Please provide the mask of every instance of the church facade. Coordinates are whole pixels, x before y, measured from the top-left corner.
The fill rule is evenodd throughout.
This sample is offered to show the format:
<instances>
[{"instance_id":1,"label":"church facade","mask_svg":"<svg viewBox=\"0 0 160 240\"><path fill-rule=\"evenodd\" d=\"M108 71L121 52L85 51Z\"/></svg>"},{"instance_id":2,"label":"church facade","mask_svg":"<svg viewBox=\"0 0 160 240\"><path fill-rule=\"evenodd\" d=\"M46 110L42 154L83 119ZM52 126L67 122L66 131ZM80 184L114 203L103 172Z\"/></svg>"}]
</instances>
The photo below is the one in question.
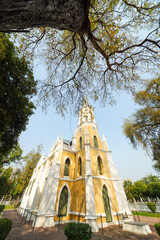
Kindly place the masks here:
<instances>
[{"instance_id":1,"label":"church facade","mask_svg":"<svg viewBox=\"0 0 160 240\"><path fill-rule=\"evenodd\" d=\"M101 139L98 133L98 127L96 123L92 107L88 104L87 100L85 100L79 113L79 123L75 131L74 137L69 141L67 141L62 138L58 138L51 150L48 157L42 156L34 170L33 174L28 186L25 191L22 200L19 211L24 217L25 215L27 221L32 220L34 227L50 227L56 225L59 221L65 223L75 221L89 223L92 227L93 232L97 232L99 228L108 226L114 224L118 224L124 215L131 219L132 215L129 209L125 193L123 187L123 183L119 176L116 168L112 160L111 152L108 148L105 136Z\"/></svg>"}]
</instances>

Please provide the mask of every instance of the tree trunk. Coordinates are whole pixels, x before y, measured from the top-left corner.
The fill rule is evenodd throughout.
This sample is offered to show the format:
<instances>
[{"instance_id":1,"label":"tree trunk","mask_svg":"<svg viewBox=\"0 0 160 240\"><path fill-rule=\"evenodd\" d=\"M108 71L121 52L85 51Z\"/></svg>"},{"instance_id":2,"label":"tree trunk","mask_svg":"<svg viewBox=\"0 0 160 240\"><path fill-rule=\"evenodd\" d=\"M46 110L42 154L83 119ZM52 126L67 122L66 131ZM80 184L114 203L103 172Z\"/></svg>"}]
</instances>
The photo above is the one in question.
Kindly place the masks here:
<instances>
[{"instance_id":1,"label":"tree trunk","mask_svg":"<svg viewBox=\"0 0 160 240\"><path fill-rule=\"evenodd\" d=\"M78 32L82 30L86 19L86 12L89 0L0 0L0 30L5 32L10 31L20 31L28 28L39 27L51 27L56 28L61 30L63 29L75 32Z\"/></svg>"}]
</instances>

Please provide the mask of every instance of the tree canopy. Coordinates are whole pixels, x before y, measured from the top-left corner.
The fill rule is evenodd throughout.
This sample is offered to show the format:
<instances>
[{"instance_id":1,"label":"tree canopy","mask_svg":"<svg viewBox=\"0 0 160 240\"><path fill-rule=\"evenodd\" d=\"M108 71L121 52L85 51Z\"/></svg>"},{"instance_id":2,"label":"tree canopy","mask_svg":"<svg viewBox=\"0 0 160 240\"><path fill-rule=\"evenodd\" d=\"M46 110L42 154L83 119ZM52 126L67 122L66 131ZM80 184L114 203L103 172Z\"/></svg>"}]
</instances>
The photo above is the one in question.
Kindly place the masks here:
<instances>
[{"instance_id":1,"label":"tree canopy","mask_svg":"<svg viewBox=\"0 0 160 240\"><path fill-rule=\"evenodd\" d=\"M152 175L150 174L140 180L137 181L133 183L132 182L131 180L125 180L123 184L124 189L127 197L127 199L133 200L133 198L137 200L140 200L141 196L143 198L149 197L154 198L160 197L160 178L157 176Z\"/></svg>"},{"instance_id":2,"label":"tree canopy","mask_svg":"<svg viewBox=\"0 0 160 240\"><path fill-rule=\"evenodd\" d=\"M137 200L141 199L139 198L142 197L146 197L147 195L146 196L147 185L145 184L141 181L140 180L133 183L131 183L133 182L129 180L125 180L123 185L124 187L125 192L127 197L127 199L131 199L135 198Z\"/></svg>"},{"instance_id":3,"label":"tree canopy","mask_svg":"<svg viewBox=\"0 0 160 240\"><path fill-rule=\"evenodd\" d=\"M6 193L7 195L7 193L9 189L10 181L13 171L14 170L10 167L6 169L2 168L0 168L0 198L2 198Z\"/></svg>"},{"instance_id":4,"label":"tree canopy","mask_svg":"<svg viewBox=\"0 0 160 240\"><path fill-rule=\"evenodd\" d=\"M149 183L147 187L147 192L148 196L154 198L159 197L160 199L160 182L151 182L153 183Z\"/></svg>"},{"instance_id":5,"label":"tree canopy","mask_svg":"<svg viewBox=\"0 0 160 240\"><path fill-rule=\"evenodd\" d=\"M146 87L145 91L140 91L136 94L135 98L135 102L139 104L141 107L138 111L129 118L125 120L124 126L123 127L124 133L129 139L135 148L138 145L142 145L145 149L147 152L151 154L153 159L156 163L154 166L157 171L160 171L160 76L159 78L151 80Z\"/></svg>"},{"instance_id":6,"label":"tree canopy","mask_svg":"<svg viewBox=\"0 0 160 240\"><path fill-rule=\"evenodd\" d=\"M1 161L0 162L0 167L4 167L2 166L8 164L15 162L13 163L17 163L21 161L22 157L22 153L23 153L22 149L21 149L19 144L15 145L9 153L9 154L6 155L2 157Z\"/></svg>"},{"instance_id":7,"label":"tree canopy","mask_svg":"<svg viewBox=\"0 0 160 240\"><path fill-rule=\"evenodd\" d=\"M139 0L100 0L82 1L80 2L88 2L89 6L84 8L86 12L84 21L80 29L68 29L68 27L55 26L57 29L51 28L44 27L33 29L26 29L30 32L26 34L19 34L20 44L21 49L28 52L29 54L33 54L33 50L37 49L37 56L41 56L46 63L48 68L48 78L41 82L40 99L43 100L45 105L51 103L56 107L57 111L61 112L69 106L77 106L84 95L91 96L94 100L98 99L104 103L107 101L112 102L113 94L114 90L128 90L133 93L137 84L142 83L141 76L147 71L157 73L159 70L160 59L159 54L160 43L159 32L159 17L160 5L158 0L153 1L149 0L145 1ZM65 29L62 31L57 30Z\"/></svg>"},{"instance_id":8,"label":"tree canopy","mask_svg":"<svg viewBox=\"0 0 160 240\"><path fill-rule=\"evenodd\" d=\"M5 199L9 199L10 197L19 199L22 195L23 192L27 186L33 173L33 171L37 164L40 159L41 155L41 151L42 147L43 146L39 145L36 150L34 150L30 151L27 155L22 157L22 156L18 159L20 163L24 166L23 168L19 168L17 167L16 169L11 167L5 168L1 166L0 167L0 198L2 198L2 196L5 196ZM14 155L16 154L12 154L12 156Z\"/></svg>"},{"instance_id":9,"label":"tree canopy","mask_svg":"<svg viewBox=\"0 0 160 240\"><path fill-rule=\"evenodd\" d=\"M39 145L36 150L34 150L30 151L27 155L20 159L23 160L24 167L21 169L16 169L15 174L14 172L14 177L10 187L9 190L8 194L12 195L12 197L16 197L21 196L23 192L27 186L33 173L33 171L37 164L40 159L41 155L41 151L42 147L43 146Z\"/></svg>"},{"instance_id":10,"label":"tree canopy","mask_svg":"<svg viewBox=\"0 0 160 240\"><path fill-rule=\"evenodd\" d=\"M159 176L155 176L151 174L149 175L148 175L140 180L142 181L142 182L146 184L148 184L152 182L159 182L160 184L160 177Z\"/></svg>"},{"instance_id":11,"label":"tree canopy","mask_svg":"<svg viewBox=\"0 0 160 240\"><path fill-rule=\"evenodd\" d=\"M34 105L31 99L36 93L36 82L34 81L33 74L32 70L29 64L24 57L20 57L18 50L10 40L8 35L1 34L0 37L0 162L5 159L13 147L17 145L17 141L19 136L21 132L25 130L29 118L33 113Z\"/></svg>"}]
</instances>

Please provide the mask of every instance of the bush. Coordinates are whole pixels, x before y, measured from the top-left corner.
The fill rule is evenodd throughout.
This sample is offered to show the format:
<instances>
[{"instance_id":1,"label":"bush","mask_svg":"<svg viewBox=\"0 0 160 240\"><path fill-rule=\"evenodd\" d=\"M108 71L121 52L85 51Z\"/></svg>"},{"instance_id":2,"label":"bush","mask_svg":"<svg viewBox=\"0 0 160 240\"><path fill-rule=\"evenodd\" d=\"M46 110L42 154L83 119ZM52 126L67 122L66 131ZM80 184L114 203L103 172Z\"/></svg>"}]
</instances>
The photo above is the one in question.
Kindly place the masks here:
<instances>
[{"instance_id":1,"label":"bush","mask_svg":"<svg viewBox=\"0 0 160 240\"><path fill-rule=\"evenodd\" d=\"M159 235L160 237L160 223L156 223L158 224L154 224L154 228L155 227L157 232Z\"/></svg>"},{"instance_id":2,"label":"bush","mask_svg":"<svg viewBox=\"0 0 160 240\"><path fill-rule=\"evenodd\" d=\"M156 210L156 206L155 203L151 202L148 202L147 205L150 210L151 210L154 214Z\"/></svg>"},{"instance_id":3,"label":"bush","mask_svg":"<svg viewBox=\"0 0 160 240\"><path fill-rule=\"evenodd\" d=\"M9 233L12 227L12 221L9 219L4 218L0 219L0 234L1 232L0 236L0 240L5 240L5 239Z\"/></svg>"},{"instance_id":4,"label":"bush","mask_svg":"<svg viewBox=\"0 0 160 240\"><path fill-rule=\"evenodd\" d=\"M68 240L90 240L92 236L92 232L91 227L89 224L81 223L70 223L65 227L65 231L64 232L67 237Z\"/></svg>"},{"instance_id":5,"label":"bush","mask_svg":"<svg viewBox=\"0 0 160 240\"><path fill-rule=\"evenodd\" d=\"M2 212L5 207L5 205L0 205L0 214Z\"/></svg>"}]
</instances>

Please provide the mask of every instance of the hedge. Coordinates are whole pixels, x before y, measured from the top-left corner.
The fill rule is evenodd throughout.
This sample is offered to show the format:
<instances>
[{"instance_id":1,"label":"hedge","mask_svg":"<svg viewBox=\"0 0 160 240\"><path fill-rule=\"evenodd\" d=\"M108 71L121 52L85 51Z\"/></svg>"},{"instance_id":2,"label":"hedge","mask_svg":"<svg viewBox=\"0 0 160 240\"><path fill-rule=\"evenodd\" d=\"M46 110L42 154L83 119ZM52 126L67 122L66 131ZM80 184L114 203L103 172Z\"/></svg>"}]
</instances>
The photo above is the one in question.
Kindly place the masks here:
<instances>
[{"instance_id":1,"label":"hedge","mask_svg":"<svg viewBox=\"0 0 160 240\"><path fill-rule=\"evenodd\" d=\"M148 202L147 205L150 210L151 210L154 214L156 210L156 206L155 203L151 202Z\"/></svg>"},{"instance_id":2,"label":"hedge","mask_svg":"<svg viewBox=\"0 0 160 240\"><path fill-rule=\"evenodd\" d=\"M92 236L92 232L91 227L89 224L81 223L68 223L66 227L65 226L65 230L64 232L67 237L68 240L90 240Z\"/></svg>"},{"instance_id":3,"label":"hedge","mask_svg":"<svg viewBox=\"0 0 160 240\"><path fill-rule=\"evenodd\" d=\"M5 240L5 239L9 233L12 227L12 221L9 219L5 218L1 218L0 221L0 240Z\"/></svg>"},{"instance_id":4,"label":"hedge","mask_svg":"<svg viewBox=\"0 0 160 240\"><path fill-rule=\"evenodd\" d=\"M154 224L154 228L155 227L157 232L159 235L160 237L160 223L156 223L158 224Z\"/></svg>"},{"instance_id":5,"label":"hedge","mask_svg":"<svg viewBox=\"0 0 160 240\"><path fill-rule=\"evenodd\" d=\"M5 207L5 205L0 205L0 214L2 212Z\"/></svg>"}]
</instances>

